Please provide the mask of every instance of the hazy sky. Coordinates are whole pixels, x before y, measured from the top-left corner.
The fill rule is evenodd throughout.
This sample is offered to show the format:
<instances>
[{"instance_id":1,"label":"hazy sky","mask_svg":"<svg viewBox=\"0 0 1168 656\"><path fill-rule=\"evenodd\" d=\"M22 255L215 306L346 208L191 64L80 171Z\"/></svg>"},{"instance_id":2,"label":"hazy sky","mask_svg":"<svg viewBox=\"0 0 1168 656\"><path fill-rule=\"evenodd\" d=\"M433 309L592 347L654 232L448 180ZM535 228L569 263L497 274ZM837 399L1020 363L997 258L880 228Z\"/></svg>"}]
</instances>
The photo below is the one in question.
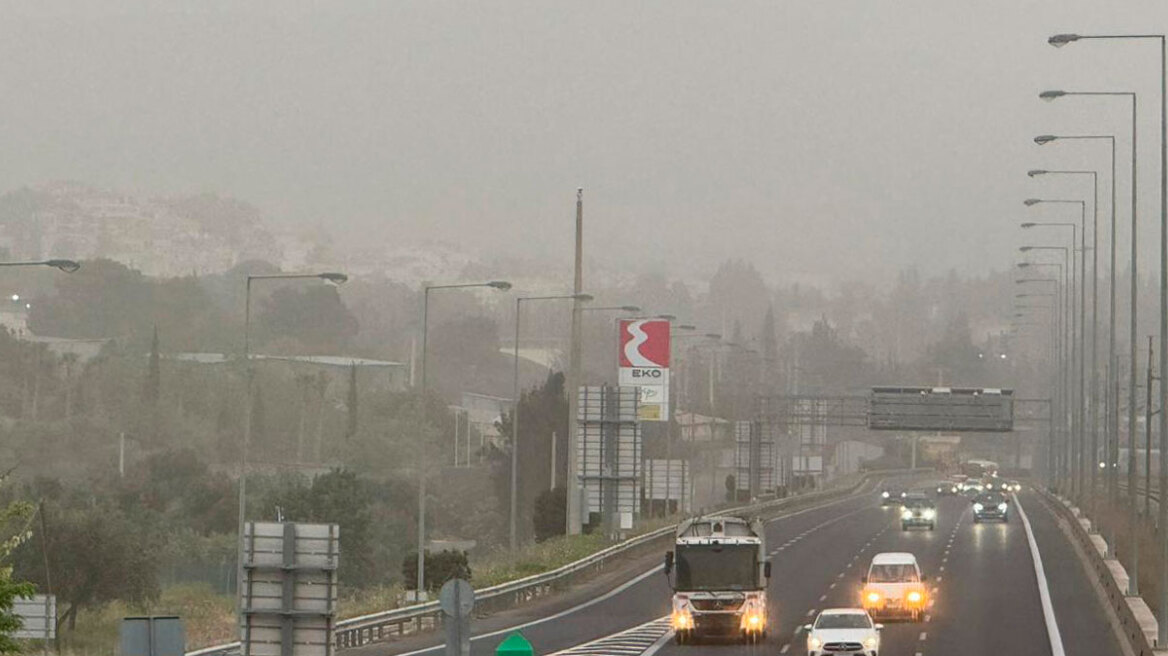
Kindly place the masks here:
<instances>
[{"instance_id":1,"label":"hazy sky","mask_svg":"<svg viewBox=\"0 0 1168 656\"><path fill-rule=\"evenodd\" d=\"M1039 148L1029 140L1039 133L1119 133L1121 239L1127 236L1128 109L1122 100L1069 98L1047 105L1035 97L1043 88L1137 90L1141 95L1142 224L1151 265L1158 208L1158 66L1154 42L1083 42L1056 51L1045 43L1052 33L1165 32L1168 8L1161 0L1134 2L989 0L692 2L679 0L591 2L200 2L3 3L0 24L0 190L62 178L147 193L215 191L259 204L274 225L322 225L364 244L445 240L470 250L570 258L575 188L586 187L589 257L609 265L684 273L708 270L727 257L748 258L773 281L887 275L905 266L973 272L1008 266L1021 239L1017 222L1066 218L1068 208L1024 209L1022 198L1089 196L1086 180L1031 181L1027 168L1108 168L1103 144L1058 143Z\"/></svg>"}]
</instances>

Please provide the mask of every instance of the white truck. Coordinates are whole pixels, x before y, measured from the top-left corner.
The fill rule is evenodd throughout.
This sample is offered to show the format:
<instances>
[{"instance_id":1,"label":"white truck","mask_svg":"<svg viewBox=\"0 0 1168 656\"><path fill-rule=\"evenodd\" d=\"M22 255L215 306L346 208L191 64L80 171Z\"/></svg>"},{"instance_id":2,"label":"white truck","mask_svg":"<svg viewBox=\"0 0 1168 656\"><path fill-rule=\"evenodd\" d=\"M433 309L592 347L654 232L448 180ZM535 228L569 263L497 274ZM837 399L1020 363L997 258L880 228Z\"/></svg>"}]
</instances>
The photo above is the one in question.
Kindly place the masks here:
<instances>
[{"instance_id":1,"label":"white truck","mask_svg":"<svg viewBox=\"0 0 1168 656\"><path fill-rule=\"evenodd\" d=\"M673 551L666 552L664 569L674 591L671 618L677 644L684 644L707 635L735 636L746 642L759 642L766 636L768 621L767 586L771 571L767 555L762 521L729 516L708 516L689 519L679 524Z\"/></svg>"}]
</instances>

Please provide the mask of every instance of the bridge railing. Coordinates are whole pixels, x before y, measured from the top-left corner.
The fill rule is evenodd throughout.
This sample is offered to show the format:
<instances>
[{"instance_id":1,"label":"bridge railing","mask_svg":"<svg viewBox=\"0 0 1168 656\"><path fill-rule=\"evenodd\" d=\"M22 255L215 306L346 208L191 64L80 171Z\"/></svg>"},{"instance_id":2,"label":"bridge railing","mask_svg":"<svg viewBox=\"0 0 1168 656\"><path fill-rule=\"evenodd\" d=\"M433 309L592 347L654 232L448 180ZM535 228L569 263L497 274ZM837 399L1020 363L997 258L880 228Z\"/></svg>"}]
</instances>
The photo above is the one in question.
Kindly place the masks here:
<instances>
[{"instance_id":1,"label":"bridge railing","mask_svg":"<svg viewBox=\"0 0 1168 656\"><path fill-rule=\"evenodd\" d=\"M671 540L677 525L669 525L613 545L581 559L555 569L479 590L475 594L475 615L485 615L515 607L569 586L602 570L608 565L644 551L662 548L661 542ZM337 621L335 628L335 647L339 649L355 647L383 641L420 631L442 627L443 615L437 600ZM762 513L852 494L874 479L913 473L913 470L880 470L866 473L842 487L763 501L747 505L717 510L724 513ZM238 656L241 643L234 642L189 652L184 656Z\"/></svg>"}]
</instances>

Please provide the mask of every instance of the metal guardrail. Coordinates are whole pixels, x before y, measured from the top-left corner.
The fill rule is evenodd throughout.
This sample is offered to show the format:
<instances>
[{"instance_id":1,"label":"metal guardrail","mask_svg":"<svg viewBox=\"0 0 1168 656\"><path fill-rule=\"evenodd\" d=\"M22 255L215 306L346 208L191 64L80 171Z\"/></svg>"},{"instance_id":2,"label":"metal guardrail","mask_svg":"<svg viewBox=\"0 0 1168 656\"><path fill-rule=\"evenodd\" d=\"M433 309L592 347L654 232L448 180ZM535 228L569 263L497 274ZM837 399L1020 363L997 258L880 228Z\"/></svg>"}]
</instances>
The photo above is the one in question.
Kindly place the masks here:
<instances>
[{"instance_id":1,"label":"metal guardrail","mask_svg":"<svg viewBox=\"0 0 1168 656\"><path fill-rule=\"evenodd\" d=\"M1063 499L1039 487L1035 487L1045 505L1069 524L1071 532L1081 548L1087 555L1091 568L1101 585L1106 596L1105 603L1112 608L1119 620L1124 638L1137 656L1152 656L1153 649L1142 629L1128 601L1126 590L1121 589L1106 560L1099 552L1091 540L1091 536L1080 522L1080 518Z\"/></svg>"},{"instance_id":2,"label":"metal guardrail","mask_svg":"<svg viewBox=\"0 0 1168 656\"><path fill-rule=\"evenodd\" d=\"M669 525L611 546L581 559L555 569L476 591L475 614L488 614L516 606L570 585L585 575L601 569L615 556L623 555L674 534L677 525ZM413 632L435 629L442 625L442 612L437 601L423 603L338 621L335 630L335 647L339 649L355 647L383 641ZM795 504L851 494L873 479L926 471L919 470L887 470L867 472L848 487L768 500L763 502L718 510L725 513L763 512ZM188 652L184 656L238 656L241 646L238 641Z\"/></svg>"}]
</instances>

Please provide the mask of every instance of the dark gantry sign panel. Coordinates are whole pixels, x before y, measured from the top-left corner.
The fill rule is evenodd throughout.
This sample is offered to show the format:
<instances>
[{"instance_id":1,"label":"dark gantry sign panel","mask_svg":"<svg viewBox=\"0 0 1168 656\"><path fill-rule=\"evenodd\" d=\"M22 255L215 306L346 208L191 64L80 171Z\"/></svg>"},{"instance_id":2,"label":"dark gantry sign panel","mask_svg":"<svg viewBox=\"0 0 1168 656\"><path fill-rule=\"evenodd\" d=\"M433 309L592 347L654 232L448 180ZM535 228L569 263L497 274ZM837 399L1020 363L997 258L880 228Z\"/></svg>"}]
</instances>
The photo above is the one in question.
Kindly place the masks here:
<instances>
[{"instance_id":1,"label":"dark gantry sign panel","mask_svg":"<svg viewBox=\"0 0 1168 656\"><path fill-rule=\"evenodd\" d=\"M873 387L869 398L868 429L875 430L977 432L1009 432L1013 430L1014 416L1013 390L985 388L909 387Z\"/></svg>"}]
</instances>

